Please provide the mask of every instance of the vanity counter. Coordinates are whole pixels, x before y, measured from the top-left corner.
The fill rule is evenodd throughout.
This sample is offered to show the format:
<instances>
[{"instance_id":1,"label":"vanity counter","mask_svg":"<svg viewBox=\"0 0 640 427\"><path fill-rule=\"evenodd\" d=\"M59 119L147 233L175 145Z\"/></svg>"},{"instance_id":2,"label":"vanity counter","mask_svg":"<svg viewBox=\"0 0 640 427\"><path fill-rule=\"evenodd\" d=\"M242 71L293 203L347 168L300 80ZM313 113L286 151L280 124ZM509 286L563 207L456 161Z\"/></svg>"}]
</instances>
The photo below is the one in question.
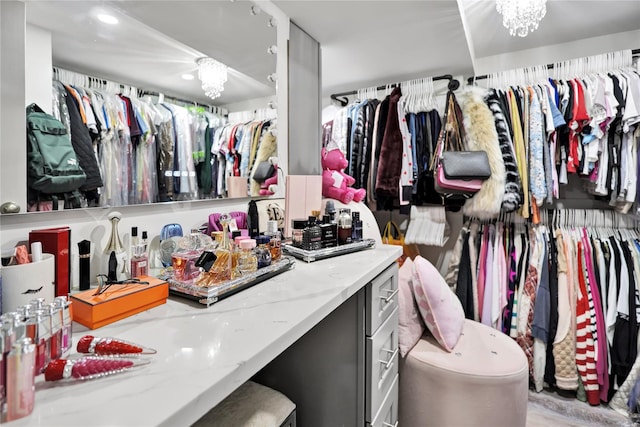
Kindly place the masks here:
<instances>
[{"instance_id":1,"label":"vanity counter","mask_svg":"<svg viewBox=\"0 0 640 427\"><path fill-rule=\"evenodd\" d=\"M292 269L207 308L186 299L172 297L163 305L93 331L73 323L74 353L77 340L88 333L98 337L117 337L156 349L158 354L148 356L151 362L147 365L124 373L96 380L63 384L44 383L43 376L37 377L35 409L30 416L5 425L9 426L144 426L148 425L185 426L194 422L269 363L394 262L402 254L399 246L378 245L375 249L361 251L308 264L298 261Z\"/></svg>"}]
</instances>

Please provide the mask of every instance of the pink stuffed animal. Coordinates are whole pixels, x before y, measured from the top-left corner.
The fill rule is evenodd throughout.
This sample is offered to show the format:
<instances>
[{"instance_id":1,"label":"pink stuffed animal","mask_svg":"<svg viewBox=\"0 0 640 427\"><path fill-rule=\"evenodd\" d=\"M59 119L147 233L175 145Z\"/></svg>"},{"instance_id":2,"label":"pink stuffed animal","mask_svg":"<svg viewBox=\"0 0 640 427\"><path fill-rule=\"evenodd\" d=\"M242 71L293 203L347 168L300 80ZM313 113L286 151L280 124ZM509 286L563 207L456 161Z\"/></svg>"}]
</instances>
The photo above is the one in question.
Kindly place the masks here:
<instances>
[{"instance_id":1,"label":"pink stuffed animal","mask_svg":"<svg viewBox=\"0 0 640 427\"><path fill-rule=\"evenodd\" d=\"M323 176L322 193L324 197L332 198L340 201L346 205L352 201L361 202L366 196L366 190L362 189L355 189L350 187L356 182L354 178L342 171L348 166L348 162L341 150L337 148L329 150L322 148L321 155L321 164L323 169L322 178Z\"/></svg>"},{"instance_id":2,"label":"pink stuffed animal","mask_svg":"<svg viewBox=\"0 0 640 427\"><path fill-rule=\"evenodd\" d=\"M261 196L270 196L274 194L277 190L278 178L278 159L275 157L270 157L269 160L274 166L274 173L271 177L267 178L264 182L260 183L260 187L259 194Z\"/></svg>"}]
</instances>

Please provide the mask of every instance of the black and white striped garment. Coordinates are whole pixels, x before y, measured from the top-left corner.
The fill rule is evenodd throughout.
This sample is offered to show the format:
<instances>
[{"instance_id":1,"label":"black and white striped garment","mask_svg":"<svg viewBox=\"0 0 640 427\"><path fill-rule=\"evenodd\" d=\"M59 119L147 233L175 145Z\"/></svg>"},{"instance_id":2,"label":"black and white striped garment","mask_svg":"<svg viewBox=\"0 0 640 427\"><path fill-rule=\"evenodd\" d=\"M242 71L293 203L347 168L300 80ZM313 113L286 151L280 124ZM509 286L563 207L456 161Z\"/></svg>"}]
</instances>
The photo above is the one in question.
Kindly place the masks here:
<instances>
[{"instance_id":1,"label":"black and white striped garment","mask_svg":"<svg viewBox=\"0 0 640 427\"><path fill-rule=\"evenodd\" d=\"M494 117L495 124L498 135L499 143L505 167L506 174L505 191L503 198L501 209L505 212L512 212L518 209L522 204L523 197L521 181L517 165L512 141L507 122L503 113L498 95L494 89L490 89L486 98L486 102Z\"/></svg>"}]
</instances>

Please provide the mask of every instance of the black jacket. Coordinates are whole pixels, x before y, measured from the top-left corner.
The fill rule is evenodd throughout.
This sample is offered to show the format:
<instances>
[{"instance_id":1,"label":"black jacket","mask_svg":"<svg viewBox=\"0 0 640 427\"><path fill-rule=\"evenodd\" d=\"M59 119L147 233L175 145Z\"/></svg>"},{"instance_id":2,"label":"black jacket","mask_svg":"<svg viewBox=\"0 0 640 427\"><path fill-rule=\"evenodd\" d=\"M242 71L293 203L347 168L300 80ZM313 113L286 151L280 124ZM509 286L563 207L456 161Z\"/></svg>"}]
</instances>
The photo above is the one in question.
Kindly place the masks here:
<instances>
[{"instance_id":1,"label":"black jacket","mask_svg":"<svg viewBox=\"0 0 640 427\"><path fill-rule=\"evenodd\" d=\"M100 170L96 158L93 148L92 140L88 129L83 122L79 111L79 107L75 98L65 86L66 95L65 99L70 119L71 135L71 141L79 162L86 175L87 179L80 189L82 191L94 190L103 186Z\"/></svg>"}]
</instances>

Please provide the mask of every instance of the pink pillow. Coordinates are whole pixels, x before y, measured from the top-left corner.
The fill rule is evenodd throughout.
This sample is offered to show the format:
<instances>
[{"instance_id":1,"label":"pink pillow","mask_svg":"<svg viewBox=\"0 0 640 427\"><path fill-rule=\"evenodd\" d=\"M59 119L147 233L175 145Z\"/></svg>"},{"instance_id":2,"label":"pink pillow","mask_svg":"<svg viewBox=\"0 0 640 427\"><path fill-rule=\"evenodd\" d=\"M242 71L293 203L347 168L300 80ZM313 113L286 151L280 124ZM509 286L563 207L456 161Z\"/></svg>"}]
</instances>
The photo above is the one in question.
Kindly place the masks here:
<instances>
[{"instance_id":1,"label":"pink pillow","mask_svg":"<svg viewBox=\"0 0 640 427\"><path fill-rule=\"evenodd\" d=\"M437 269L429 261L418 255L414 260L414 269L413 286L414 294L419 310L426 325L434 337L445 350L451 352L457 343L461 335L465 318L462 306L458 298L451 290Z\"/></svg>"},{"instance_id":2,"label":"pink pillow","mask_svg":"<svg viewBox=\"0 0 640 427\"><path fill-rule=\"evenodd\" d=\"M399 309L399 345L401 357L405 357L408 352L412 349L419 340L423 333L425 328L414 298L412 281L413 271L413 261L408 257L398 271L398 287L399 291L398 295Z\"/></svg>"}]
</instances>

